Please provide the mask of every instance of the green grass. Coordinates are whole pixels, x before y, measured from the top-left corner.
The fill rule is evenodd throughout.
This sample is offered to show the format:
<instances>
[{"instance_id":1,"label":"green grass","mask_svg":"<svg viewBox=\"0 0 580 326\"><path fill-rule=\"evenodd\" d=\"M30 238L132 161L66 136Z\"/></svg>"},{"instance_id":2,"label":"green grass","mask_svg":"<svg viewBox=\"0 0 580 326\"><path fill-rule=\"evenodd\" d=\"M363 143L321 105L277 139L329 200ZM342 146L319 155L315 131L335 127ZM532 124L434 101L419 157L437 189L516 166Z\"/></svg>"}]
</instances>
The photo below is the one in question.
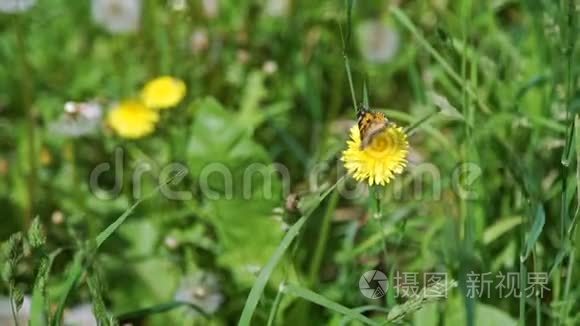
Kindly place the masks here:
<instances>
[{"instance_id":1,"label":"green grass","mask_svg":"<svg viewBox=\"0 0 580 326\"><path fill-rule=\"evenodd\" d=\"M22 300L30 303L30 325L60 325L84 304L89 303L99 324L196 325L385 325L401 321L408 325L575 325L579 323L578 216L580 212L580 59L577 47L580 9L574 0L428 1L219 1L216 17L204 12L211 1L185 1L185 9L171 9L180 1L143 0L137 30L123 34L112 33L91 17L91 1L39 1L29 10L16 14L0 13L0 103L0 205L2 209L0 303L8 302L7 310L21 310ZM360 102L380 111L407 132L411 148L406 171L383 189L365 187L346 175L341 157ZM161 75L172 75L187 84L186 96L171 109L162 110L150 136L126 140L115 133L106 116L118 101L139 97L144 84ZM548 289L541 298L528 288L530 295L500 297L495 277L489 295L469 297L472 272L494 276L511 274L523 289L531 285L530 273L546 273ZM62 134L65 102L101 102L103 110L92 133L76 137ZM377 300L364 298L358 287L361 274L377 269L389 276L387 295ZM440 271L456 282L443 300L427 299L423 275ZM397 272L417 272L419 292L409 296L396 296ZM90 184L91 172L104 165L110 168L99 176L99 190ZM366 35L363 26L386 29ZM186 200L171 199L178 191L187 194ZM0 314L0 323L15 318Z\"/></svg>"}]
</instances>

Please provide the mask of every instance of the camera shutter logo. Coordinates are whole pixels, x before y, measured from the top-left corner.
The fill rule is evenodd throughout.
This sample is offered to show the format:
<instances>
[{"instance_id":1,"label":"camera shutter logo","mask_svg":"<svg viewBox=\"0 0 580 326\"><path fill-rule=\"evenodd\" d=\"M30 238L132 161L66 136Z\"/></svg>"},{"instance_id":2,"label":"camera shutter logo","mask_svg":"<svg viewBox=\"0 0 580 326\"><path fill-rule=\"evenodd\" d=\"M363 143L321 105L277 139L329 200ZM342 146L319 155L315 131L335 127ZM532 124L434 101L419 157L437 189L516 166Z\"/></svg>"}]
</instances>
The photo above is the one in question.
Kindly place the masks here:
<instances>
[{"instance_id":1,"label":"camera shutter logo","mask_svg":"<svg viewBox=\"0 0 580 326\"><path fill-rule=\"evenodd\" d=\"M371 270L364 273L359 280L359 288L362 294L366 297L372 299L378 299L382 297L386 294L388 288L387 283L387 278L385 274L380 271L376 270Z\"/></svg>"}]
</instances>

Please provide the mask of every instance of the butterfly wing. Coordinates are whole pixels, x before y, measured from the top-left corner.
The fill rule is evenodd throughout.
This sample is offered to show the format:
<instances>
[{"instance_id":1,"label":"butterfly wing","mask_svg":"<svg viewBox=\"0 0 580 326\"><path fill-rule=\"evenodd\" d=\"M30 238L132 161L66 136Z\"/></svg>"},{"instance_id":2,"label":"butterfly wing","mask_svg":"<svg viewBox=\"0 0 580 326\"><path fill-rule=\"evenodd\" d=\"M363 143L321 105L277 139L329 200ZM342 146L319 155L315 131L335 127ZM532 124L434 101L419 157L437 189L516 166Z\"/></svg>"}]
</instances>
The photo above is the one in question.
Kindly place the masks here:
<instances>
[{"instance_id":1,"label":"butterfly wing","mask_svg":"<svg viewBox=\"0 0 580 326\"><path fill-rule=\"evenodd\" d=\"M361 142L361 149L365 148L371 143L375 136L379 134L387 128L389 124L389 122L384 113L380 112L375 112L368 110L363 109L358 116L358 125L360 134Z\"/></svg>"}]
</instances>

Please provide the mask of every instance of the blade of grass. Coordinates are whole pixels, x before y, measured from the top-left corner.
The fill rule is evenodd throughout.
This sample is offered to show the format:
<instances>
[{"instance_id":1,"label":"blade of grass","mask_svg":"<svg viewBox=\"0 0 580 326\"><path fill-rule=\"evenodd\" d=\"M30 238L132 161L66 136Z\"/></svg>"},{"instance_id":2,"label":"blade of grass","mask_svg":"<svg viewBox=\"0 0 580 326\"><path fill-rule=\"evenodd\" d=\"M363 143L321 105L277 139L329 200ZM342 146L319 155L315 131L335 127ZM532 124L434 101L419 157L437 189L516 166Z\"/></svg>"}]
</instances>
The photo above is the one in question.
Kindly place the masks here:
<instances>
[{"instance_id":1,"label":"blade of grass","mask_svg":"<svg viewBox=\"0 0 580 326\"><path fill-rule=\"evenodd\" d=\"M339 194L338 192L334 192L331 196L327 205L325 213L323 218L320 232L310 267L309 276L309 284L314 285L318 282L318 276L326 248L327 243L331 224L333 215L337 205L338 204Z\"/></svg>"},{"instance_id":2,"label":"blade of grass","mask_svg":"<svg viewBox=\"0 0 580 326\"><path fill-rule=\"evenodd\" d=\"M363 105L364 103L365 107L369 107L370 106L369 102L369 98L367 84L366 79L363 84Z\"/></svg>"},{"instance_id":3,"label":"blade of grass","mask_svg":"<svg viewBox=\"0 0 580 326\"><path fill-rule=\"evenodd\" d=\"M574 140L575 144L576 158L577 163L576 170L576 181L577 207L571 222L568 228L567 235L568 238L572 240L571 235L575 227L580 210L580 116L576 115L575 118L575 135Z\"/></svg>"},{"instance_id":4,"label":"blade of grass","mask_svg":"<svg viewBox=\"0 0 580 326\"><path fill-rule=\"evenodd\" d=\"M405 133L409 134L410 135L412 134L423 124L439 113L440 112L435 111L428 114L414 122L410 125L404 128Z\"/></svg>"},{"instance_id":5,"label":"blade of grass","mask_svg":"<svg viewBox=\"0 0 580 326\"><path fill-rule=\"evenodd\" d=\"M447 61L431 45L421 34L405 13L395 6L391 6L390 11L401 24L411 32L418 42L428 53L432 55L450 77L459 85L465 88L465 90L471 97L475 98L482 111L486 113L491 113L490 109L476 93L470 85L463 83L462 79Z\"/></svg>"},{"instance_id":6,"label":"blade of grass","mask_svg":"<svg viewBox=\"0 0 580 326\"><path fill-rule=\"evenodd\" d=\"M96 249L100 248L103 243L118 229L133 212L138 205L142 203L145 198L144 198L137 201L111 224L107 228L97 235L96 239Z\"/></svg>"},{"instance_id":7,"label":"blade of grass","mask_svg":"<svg viewBox=\"0 0 580 326\"><path fill-rule=\"evenodd\" d=\"M351 309L354 311L358 313L363 313L369 311L378 311L383 313L388 314L390 310L379 306L375 306L370 305L366 306L363 306ZM345 326L350 325L350 324L352 320L353 319L348 316L344 316L346 317L343 317L340 323L340 326Z\"/></svg>"},{"instance_id":8,"label":"blade of grass","mask_svg":"<svg viewBox=\"0 0 580 326\"><path fill-rule=\"evenodd\" d=\"M61 323L64 310L68 298L74 289L76 288L83 273L88 266L87 258L88 254L85 250L80 250L75 254L72 266L65 282L65 293L61 298L52 321L50 325L58 325ZM137 206L154 195L163 187L169 184L175 180L180 180L187 172L183 170L178 172L153 190L150 194L145 196L137 201L95 238L95 246L90 254L94 255L100 247L123 223L127 219Z\"/></svg>"},{"instance_id":9,"label":"blade of grass","mask_svg":"<svg viewBox=\"0 0 580 326\"><path fill-rule=\"evenodd\" d=\"M120 314L115 317L121 323L131 320L135 319L139 319L156 314L164 313L181 307L187 307L191 308L195 310L203 316L207 318L208 316L203 310L203 309L191 303L187 302L175 301L163 303L140 309L133 311Z\"/></svg>"},{"instance_id":10,"label":"blade of grass","mask_svg":"<svg viewBox=\"0 0 580 326\"><path fill-rule=\"evenodd\" d=\"M545 224L545 212L543 206L539 203L534 213L534 221L531 229L526 241L525 251L523 257L524 261L526 260L532 251L542 231Z\"/></svg>"},{"instance_id":11,"label":"blade of grass","mask_svg":"<svg viewBox=\"0 0 580 326\"><path fill-rule=\"evenodd\" d=\"M343 58L347 75L348 80L354 108L355 112L357 112L357 103L356 98L352 76L350 64L348 55L348 51L350 46L351 34L352 11L353 5L353 0L347 0L346 3L347 8L346 13L347 29L345 38L343 34L339 23L339 29L343 47Z\"/></svg>"},{"instance_id":12,"label":"blade of grass","mask_svg":"<svg viewBox=\"0 0 580 326\"><path fill-rule=\"evenodd\" d=\"M353 310L320 295L319 294L294 284L289 284L284 288L284 292L304 299L346 316L352 319L352 320L356 320L368 325L379 325L379 324L367 317Z\"/></svg>"},{"instance_id":13,"label":"blade of grass","mask_svg":"<svg viewBox=\"0 0 580 326\"><path fill-rule=\"evenodd\" d=\"M83 262L84 262L85 253L82 250L77 252L74 257L72 265L70 269L67 273L67 277L65 281L65 292L61 297L56 309L53 317L51 320L50 325L57 326L61 324L64 310L68 298L79 282L79 280L84 270Z\"/></svg>"},{"instance_id":14,"label":"blade of grass","mask_svg":"<svg viewBox=\"0 0 580 326\"><path fill-rule=\"evenodd\" d=\"M283 287L284 289L286 283L282 282L279 287L278 291L272 306L268 319L267 326L272 326L275 320L278 309L283 295Z\"/></svg>"},{"instance_id":15,"label":"blade of grass","mask_svg":"<svg viewBox=\"0 0 580 326\"><path fill-rule=\"evenodd\" d=\"M574 88L576 78L573 67L577 38L577 24L576 5L574 0L567 0L567 6L562 3L562 8L566 10L565 16L566 20L566 44L562 44L564 49L563 53L565 57L563 61L566 73L566 117L569 127L569 131L562 157L561 173L562 175L562 194L560 219L561 227L561 240L568 244L570 234L564 233L566 229L571 231L575 227L571 226L576 222L576 213L571 223L567 204L568 192L567 184L569 165L569 160L571 156L572 148L573 134L577 135L577 131L575 125L578 120L577 115L574 119L572 116L572 102L575 91ZM569 294L573 268L575 257L576 249L574 246L569 253L568 266L564 287L564 292L561 301L565 303L560 311L559 320L560 323L567 320L571 308ZM576 151L578 147L578 137L576 137ZM576 190L580 192L580 187ZM580 154L576 153L577 157Z\"/></svg>"},{"instance_id":16,"label":"blade of grass","mask_svg":"<svg viewBox=\"0 0 580 326\"><path fill-rule=\"evenodd\" d=\"M318 198L317 203L314 205L289 229L279 245L264 267L260 272L250 291L240 318L238 325L243 326L251 325L251 320L263 292L274 270L294 240L298 235L301 229L309 217L320 204L336 187L345 177L340 178L340 179Z\"/></svg>"}]
</instances>

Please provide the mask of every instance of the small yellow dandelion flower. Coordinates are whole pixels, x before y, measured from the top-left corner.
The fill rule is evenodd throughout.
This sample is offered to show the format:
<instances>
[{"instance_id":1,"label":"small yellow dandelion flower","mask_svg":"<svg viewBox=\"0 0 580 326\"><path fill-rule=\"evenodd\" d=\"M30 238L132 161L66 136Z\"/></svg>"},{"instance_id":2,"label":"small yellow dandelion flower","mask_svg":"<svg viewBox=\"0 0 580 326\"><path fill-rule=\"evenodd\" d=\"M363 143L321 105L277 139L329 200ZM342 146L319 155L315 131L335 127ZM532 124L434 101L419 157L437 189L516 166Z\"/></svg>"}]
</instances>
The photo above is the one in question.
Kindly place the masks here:
<instances>
[{"instance_id":1,"label":"small yellow dandelion flower","mask_svg":"<svg viewBox=\"0 0 580 326\"><path fill-rule=\"evenodd\" d=\"M159 119L159 115L157 111L147 108L142 102L134 100L128 100L120 103L109 112L107 119L109 125L119 136L126 138L135 139L143 137L150 134L154 131L155 126Z\"/></svg>"},{"instance_id":2,"label":"small yellow dandelion flower","mask_svg":"<svg viewBox=\"0 0 580 326\"><path fill-rule=\"evenodd\" d=\"M351 127L350 134L351 139L347 143L348 147L343 153L342 160L348 173L354 177L354 179L360 182L365 181L370 185L384 185L389 183L397 174L401 174L406 166L407 161L406 159L409 147L406 134L402 128L395 125L391 125L383 131L375 136L367 147L361 148L361 140L358 125Z\"/></svg>"},{"instance_id":3,"label":"small yellow dandelion flower","mask_svg":"<svg viewBox=\"0 0 580 326\"><path fill-rule=\"evenodd\" d=\"M146 84L142 91L141 95L142 99L146 106L156 109L167 109L176 106L184 98L186 91L186 85L182 80L168 76L163 76L154 79Z\"/></svg>"}]
</instances>

